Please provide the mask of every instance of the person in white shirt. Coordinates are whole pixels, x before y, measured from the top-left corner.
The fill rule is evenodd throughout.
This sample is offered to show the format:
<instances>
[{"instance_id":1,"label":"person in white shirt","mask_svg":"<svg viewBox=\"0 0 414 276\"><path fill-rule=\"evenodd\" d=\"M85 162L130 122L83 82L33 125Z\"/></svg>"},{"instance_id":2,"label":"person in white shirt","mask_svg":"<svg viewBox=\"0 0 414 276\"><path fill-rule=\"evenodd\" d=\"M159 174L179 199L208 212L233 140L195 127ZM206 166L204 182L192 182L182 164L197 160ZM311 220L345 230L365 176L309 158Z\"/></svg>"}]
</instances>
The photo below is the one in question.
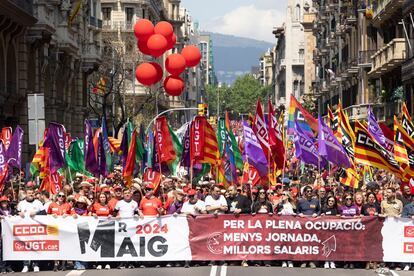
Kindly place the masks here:
<instances>
[{"instance_id":1,"label":"person in white shirt","mask_svg":"<svg viewBox=\"0 0 414 276\"><path fill-rule=\"evenodd\" d=\"M30 186L26 188L26 195L25 199L19 202L17 206L17 210L20 217L24 218L28 215L32 218L36 215L45 215L46 213L43 204L38 200L34 198L34 192L33 187ZM25 260L24 262L23 260L23 268L22 273L27 273L29 270L30 262L29 260ZM34 273L35 272L39 272L40 270L38 264L38 263L33 261L32 264Z\"/></svg>"},{"instance_id":2,"label":"person in white shirt","mask_svg":"<svg viewBox=\"0 0 414 276\"><path fill-rule=\"evenodd\" d=\"M50 204L54 201L50 200L50 193L47 191L42 191L41 194L41 200L43 203L44 209L47 213L47 209L48 211Z\"/></svg>"},{"instance_id":3,"label":"person in white shirt","mask_svg":"<svg viewBox=\"0 0 414 276\"><path fill-rule=\"evenodd\" d=\"M214 215L220 214L224 214L228 209L228 207L227 202L225 198L221 193L221 189L218 185L213 185L210 191L210 195L206 196L205 202L206 210L208 214L216 214Z\"/></svg>"},{"instance_id":4,"label":"person in white shirt","mask_svg":"<svg viewBox=\"0 0 414 276\"><path fill-rule=\"evenodd\" d=\"M123 192L123 199L118 201L114 209L117 214L116 217L123 218L133 218L138 211L138 204L136 201L132 200L132 194L130 189L124 189Z\"/></svg>"},{"instance_id":5,"label":"person in white shirt","mask_svg":"<svg viewBox=\"0 0 414 276\"><path fill-rule=\"evenodd\" d=\"M206 213L205 203L201 200L198 199L196 194L196 190L192 189L190 190L189 190L187 194L188 198L188 201L184 202L184 203L180 213L190 215L195 215L206 214L207 212Z\"/></svg>"}]
</instances>

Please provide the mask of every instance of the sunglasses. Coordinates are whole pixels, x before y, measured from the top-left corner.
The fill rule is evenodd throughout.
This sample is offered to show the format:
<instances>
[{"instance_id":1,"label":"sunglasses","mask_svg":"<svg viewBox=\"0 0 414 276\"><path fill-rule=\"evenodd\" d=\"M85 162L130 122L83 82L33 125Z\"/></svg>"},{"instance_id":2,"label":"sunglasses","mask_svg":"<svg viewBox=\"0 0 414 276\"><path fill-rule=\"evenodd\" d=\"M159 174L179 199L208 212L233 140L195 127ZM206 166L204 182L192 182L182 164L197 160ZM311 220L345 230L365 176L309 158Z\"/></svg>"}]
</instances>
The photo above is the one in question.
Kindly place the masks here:
<instances>
[{"instance_id":1,"label":"sunglasses","mask_svg":"<svg viewBox=\"0 0 414 276\"><path fill-rule=\"evenodd\" d=\"M352 198L346 198L346 200L352 200Z\"/></svg>"},{"instance_id":2,"label":"sunglasses","mask_svg":"<svg viewBox=\"0 0 414 276\"><path fill-rule=\"evenodd\" d=\"M275 193L271 192L266 193L269 195L273 195Z\"/></svg>"},{"instance_id":3,"label":"sunglasses","mask_svg":"<svg viewBox=\"0 0 414 276\"><path fill-rule=\"evenodd\" d=\"M259 194L265 194L265 192L259 192Z\"/></svg>"},{"instance_id":4,"label":"sunglasses","mask_svg":"<svg viewBox=\"0 0 414 276\"><path fill-rule=\"evenodd\" d=\"M336 202L333 200L328 200L328 202Z\"/></svg>"},{"instance_id":5,"label":"sunglasses","mask_svg":"<svg viewBox=\"0 0 414 276\"><path fill-rule=\"evenodd\" d=\"M306 190L305 193L311 193L313 191L311 190Z\"/></svg>"},{"instance_id":6,"label":"sunglasses","mask_svg":"<svg viewBox=\"0 0 414 276\"><path fill-rule=\"evenodd\" d=\"M65 197L65 195L59 195L56 197Z\"/></svg>"}]
</instances>

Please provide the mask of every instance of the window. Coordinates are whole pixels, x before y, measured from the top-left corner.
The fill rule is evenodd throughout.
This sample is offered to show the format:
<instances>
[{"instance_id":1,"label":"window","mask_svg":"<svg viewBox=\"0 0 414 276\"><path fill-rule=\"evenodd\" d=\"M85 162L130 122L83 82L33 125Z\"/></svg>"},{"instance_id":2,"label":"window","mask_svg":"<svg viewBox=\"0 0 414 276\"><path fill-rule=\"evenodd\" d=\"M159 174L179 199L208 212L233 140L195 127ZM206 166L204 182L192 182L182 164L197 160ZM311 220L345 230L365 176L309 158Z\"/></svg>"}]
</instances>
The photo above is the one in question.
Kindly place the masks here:
<instances>
[{"instance_id":1,"label":"window","mask_svg":"<svg viewBox=\"0 0 414 276\"><path fill-rule=\"evenodd\" d=\"M298 92L299 88L299 83L296 79L296 81L294 81L293 86L294 96L297 96L299 93L298 94L299 90Z\"/></svg>"},{"instance_id":2,"label":"window","mask_svg":"<svg viewBox=\"0 0 414 276\"><path fill-rule=\"evenodd\" d=\"M299 59L302 60L304 59L304 49L299 49Z\"/></svg>"},{"instance_id":3,"label":"window","mask_svg":"<svg viewBox=\"0 0 414 276\"><path fill-rule=\"evenodd\" d=\"M285 82L281 82L279 89L279 99L281 98L285 98L286 96Z\"/></svg>"},{"instance_id":4,"label":"window","mask_svg":"<svg viewBox=\"0 0 414 276\"><path fill-rule=\"evenodd\" d=\"M133 20L134 12L134 8L125 8L125 12L126 22L128 24L132 24Z\"/></svg>"},{"instance_id":5,"label":"window","mask_svg":"<svg viewBox=\"0 0 414 276\"><path fill-rule=\"evenodd\" d=\"M142 18L146 19L145 18L145 14L146 15L145 9L142 9Z\"/></svg>"},{"instance_id":6,"label":"window","mask_svg":"<svg viewBox=\"0 0 414 276\"><path fill-rule=\"evenodd\" d=\"M111 8L102 8L103 20L104 21L110 21L111 19Z\"/></svg>"},{"instance_id":7,"label":"window","mask_svg":"<svg viewBox=\"0 0 414 276\"><path fill-rule=\"evenodd\" d=\"M301 13L300 6L298 3L295 8L295 21L300 21L301 19Z\"/></svg>"},{"instance_id":8,"label":"window","mask_svg":"<svg viewBox=\"0 0 414 276\"><path fill-rule=\"evenodd\" d=\"M300 83L300 88L299 95L300 97L304 95L304 83L302 80Z\"/></svg>"}]
</instances>

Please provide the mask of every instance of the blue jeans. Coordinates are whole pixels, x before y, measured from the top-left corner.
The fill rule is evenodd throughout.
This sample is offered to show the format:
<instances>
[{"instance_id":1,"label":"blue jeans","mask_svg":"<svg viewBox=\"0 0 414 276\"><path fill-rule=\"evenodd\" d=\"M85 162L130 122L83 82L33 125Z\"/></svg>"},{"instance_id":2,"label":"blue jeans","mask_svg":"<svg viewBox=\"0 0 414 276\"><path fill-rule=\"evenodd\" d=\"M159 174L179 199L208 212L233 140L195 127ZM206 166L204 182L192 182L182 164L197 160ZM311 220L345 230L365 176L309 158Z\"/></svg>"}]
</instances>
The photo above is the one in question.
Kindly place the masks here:
<instances>
[{"instance_id":1,"label":"blue jeans","mask_svg":"<svg viewBox=\"0 0 414 276\"><path fill-rule=\"evenodd\" d=\"M74 268L77 269L81 270L86 269L87 263L85 262L79 261L75 261L75 263Z\"/></svg>"}]
</instances>

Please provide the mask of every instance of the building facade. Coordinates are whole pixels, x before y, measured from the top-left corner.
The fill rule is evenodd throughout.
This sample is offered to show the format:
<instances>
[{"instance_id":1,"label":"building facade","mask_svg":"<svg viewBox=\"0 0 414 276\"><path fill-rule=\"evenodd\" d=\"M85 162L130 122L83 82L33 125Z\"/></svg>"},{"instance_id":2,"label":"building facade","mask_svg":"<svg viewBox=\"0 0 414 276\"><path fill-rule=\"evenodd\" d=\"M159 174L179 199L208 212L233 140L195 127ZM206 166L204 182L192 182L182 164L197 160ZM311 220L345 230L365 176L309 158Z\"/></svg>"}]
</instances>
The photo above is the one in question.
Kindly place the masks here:
<instances>
[{"instance_id":1,"label":"building facade","mask_svg":"<svg viewBox=\"0 0 414 276\"><path fill-rule=\"evenodd\" d=\"M311 6L312 2L305 0L289 0L287 10L285 23L282 26L274 28L273 33L277 40L276 47L274 53L275 66L274 64L275 102L276 106L289 106L290 95L292 94L300 101L305 91L304 64L305 58L305 49L306 51L304 28L301 23L303 20L304 13L308 11Z\"/></svg>"},{"instance_id":2,"label":"building facade","mask_svg":"<svg viewBox=\"0 0 414 276\"><path fill-rule=\"evenodd\" d=\"M273 72L273 68L274 52L270 49L268 49L260 58L260 70L259 79L260 83L264 86L271 86L273 83L273 79L274 77Z\"/></svg>"},{"instance_id":3,"label":"building facade","mask_svg":"<svg viewBox=\"0 0 414 276\"><path fill-rule=\"evenodd\" d=\"M44 124L54 121L65 125L66 131L75 136L81 136L83 132L83 120L88 114L87 82L90 75L98 66L100 62L100 35L102 24L100 17L100 0L76 1L63 0L59 1L5 0L0 3L0 127L21 125L25 133L23 151L23 160L27 162L29 156L33 156L37 142L33 142L29 145L29 135L33 135L33 126L29 130L28 109L33 107L28 105L28 94L44 95L44 102L40 103L44 108Z\"/></svg>"},{"instance_id":4,"label":"building facade","mask_svg":"<svg viewBox=\"0 0 414 276\"><path fill-rule=\"evenodd\" d=\"M202 54L202 58L201 62L202 72L204 76L206 86L207 85L212 85L214 86L218 84L217 78L215 72L214 61L213 42L210 35L208 34L201 34L199 40L199 47Z\"/></svg>"}]
</instances>

